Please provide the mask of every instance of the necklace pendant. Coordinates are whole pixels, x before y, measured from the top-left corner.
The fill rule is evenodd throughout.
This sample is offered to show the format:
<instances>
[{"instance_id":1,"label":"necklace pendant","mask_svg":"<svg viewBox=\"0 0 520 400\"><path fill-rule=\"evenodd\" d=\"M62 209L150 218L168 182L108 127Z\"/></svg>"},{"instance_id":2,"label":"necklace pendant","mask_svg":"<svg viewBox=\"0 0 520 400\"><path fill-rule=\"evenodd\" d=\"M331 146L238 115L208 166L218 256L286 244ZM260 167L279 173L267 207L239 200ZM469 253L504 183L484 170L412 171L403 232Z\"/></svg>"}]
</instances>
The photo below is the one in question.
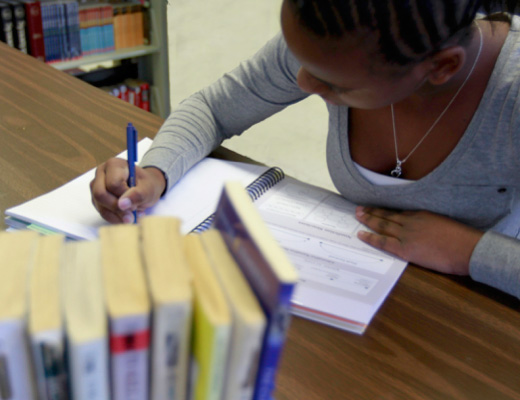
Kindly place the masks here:
<instances>
[{"instance_id":1,"label":"necklace pendant","mask_svg":"<svg viewBox=\"0 0 520 400\"><path fill-rule=\"evenodd\" d=\"M393 177L398 178L401 176L402 172L402 167L401 169L402 161L398 159L396 165L396 167L391 171L390 175Z\"/></svg>"}]
</instances>

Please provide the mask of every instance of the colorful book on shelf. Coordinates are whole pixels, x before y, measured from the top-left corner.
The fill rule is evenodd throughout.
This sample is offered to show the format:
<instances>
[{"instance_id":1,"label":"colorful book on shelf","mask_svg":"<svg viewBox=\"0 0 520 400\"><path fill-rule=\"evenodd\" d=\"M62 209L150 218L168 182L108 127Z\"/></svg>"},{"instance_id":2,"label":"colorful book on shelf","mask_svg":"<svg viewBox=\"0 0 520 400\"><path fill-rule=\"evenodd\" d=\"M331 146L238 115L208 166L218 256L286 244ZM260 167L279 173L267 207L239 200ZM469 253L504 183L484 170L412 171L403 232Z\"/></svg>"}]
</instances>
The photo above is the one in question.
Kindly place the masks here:
<instances>
[{"instance_id":1,"label":"colorful book on shelf","mask_svg":"<svg viewBox=\"0 0 520 400\"><path fill-rule=\"evenodd\" d=\"M121 49L139 46L143 45L145 40L143 7L141 3L119 3L113 5L113 25L115 49Z\"/></svg>"},{"instance_id":2,"label":"colorful book on shelf","mask_svg":"<svg viewBox=\"0 0 520 400\"><path fill-rule=\"evenodd\" d=\"M254 203L273 234L299 270L300 282L292 300L294 314L346 330L362 333L405 269L406 262L366 245L357 238L357 232L365 228L355 219L355 205L333 192L285 176L280 169L213 159L205 159L189 171L181 181L147 213L153 215L174 215L183 221L183 234L192 230L202 231L210 226L224 182L230 180L239 180L247 190ZM93 238L97 236L97 229L106 224L91 204L89 184L95 172L91 171L57 189L6 211L6 223L14 228L32 224L63 233L74 238ZM143 141L138 154L142 154L151 141Z\"/></svg>"},{"instance_id":3,"label":"colorful book on shelf","mask_svg":"<svg viewBox=\"0 0 520 400\"><path fill-rule=\"evenodd\" d=\"M8 4L0 2L0 41L2 41L11 47L15 48L15 37L13 28L14 26L14 19L13 14L11 8Z\"/></svg>"},{"instance_id":4,"label":"colorful book on shelf","mask_svg":"<svg viewBox=\"0 0 520 400\"><path fill-rule=\"evenodd\" d=\"M19 232L0 232L0 256L3 260L0 264L0 315L0 398L14 400L31 400L36 399L36 389L33 384L34 380L34 372L32 366L32 357L27 338L26 314L28 309L27 292L30 273L35 260L38 241L38 233L27 231Z\"/></svg>"},{"instance_id":5,"label":"colorful book on shelf","mask_svg":"<svg viewBox=\"0 0 520 400\"><path fill-rule=\"evenodd\" d=\"M219 231L231 254L240 268L259 301L266 316L266 326L259 363L253 399L258 400L270 400L275 386L275 379L290 320L291 298L298 279L296 270L263 221L243 186L237 182L229 182L225 186L218 204L214 220L214 228Z\"/></svg>"},{"instance_id":6,"label":"colorful book on shelf","mask_svg":"<svg viewBox=\"0 0 520 400\"><path fill-rule=\"evenodd\" d=\"M69 389L65 353L65 327L62 314L62 305L60 271L64 239L63 235L51 235L39 237L35 260L31 274L29 292L28 330L33 354L33 363L35 370L39 399L54 400L64 400L68 398Z\"/></svg>"},{"instance_id":7,"label":"colorful book on shelf","mask_svg":"<svg viewBox=\"0 0 520 400\"><path fill-rule=\"evenodd\" d=\"M180 221L173 217L148 216L139 222L141 231L142 251L152 306L152 323L151 356L150 365L153 372L150 377L150 400L179 400L187 398L187 384L189 373L189 362L192 319L192 311L193 294L191 273L184 252L183 243L184 239L180 232Z\"/></svg>"},{"instance_id":8,"label":"colorful book on shelf","mask_svg":"<svg viewBox=\"0 0 520 400\"><path fill-rule=\"evenodd\" d=\"M41 5L39 0L18 0L25 6L26 24L26 38L28 43L29 53L34 57L42 61L45 61L45 53L43 33L41 10Z\"/></svg>"},{"instance_id":9,"label":"colorful book on shelf","mask_svg":"<svg viewBox=\"0 0 520 400\"><path fill-rule=\"evenodd\" d=\"M140 46L144 44L144 33L143 16L143 12L142 7L139 3L138 5L132 6L131 12L131 27L130 33L132 38L131 43L132 46Z\"/></svg>"},{"instance_id":10,"label":"colorful book on shelf","mask_svg":"<svg viewBox=\"0 0 520 400\"><path fill-rule=\"evenodd\" d=\"M71 398L75 400L101 400L110 398L109 373L108 369L109 363L108 337L103 288L100 246L99 240L87 241L67 242L63 249L61 286L63 295L63 312L66 329L67 360L70 390Z\"/></svg>"},{"instance_id":11,"label":"colorful book on shelf","mask_svg":"<svg viewBox=\"0 0 520 400\"><path fill-rule=\"evenodd\" d=\"M116 5L113 9L113 20L114 44L114 48L117 50L121 49L125 47L123 41L124 41L123 20L123 13L125 9Z\"/></svg>"},{"instance_id":12,"label":"colorful book on shelf","mask_svg":"<svg viewBox=\"0 0 520 400\"><path fill-rule=\"evenodd\" d=\"M113 8L111 4L107 4L101 7L101 23L100 21L102 44L103 52L114 51L115 49L114 38L113 15Z\"/></svg>"},{"instance_id":13,"label":"colorful book on shelf","mask_svg":"<svg viewBox=\"0 0 520 400\"><path fill-rule=\"evenodd\" d=\"M243 273L227 247L219 231L210 229L200 235L202 245L210 261L214 271L222 288L230 309L232 318L231 333L231 344L227 361L227 371L224 381L223 399L235 399L248 400L252 399L254 393L259 361L266 324L266 319L259 302Z\"/></svg>"},{"instance_id":14,"label":"colorful book on shelf","mask_svg":"<svg viewBox=\"0 0 520 400\"><path fill-rule=\"evenodd\" d=\"M80 35L79 12L79 6L77 1L71 1L64 3L65 23L65 34L64 32L65 40L65 60L73 60L81 57L82 53Z\"/></svg>"},{"instance_id":15,"label":"colorful book on shelf","mask_svg":"<svg viewBox=\"0 0 520 400\"><path fill-rule=\"evenodd\" d=\"M150 325L151 306L140 252L139 229L137 225L121 225L104 226L100 230L101 254L104 288L109 325L110 359L110 370L112 386L112 400L144 400L148 398L149 387L148 383L149 371Z\"/></svg>"},{"instance_id":16,"label":"colorful book on shelf","mask_svg":"<svg viewBox=\"0 0 520 400\"><path fill-rule=\"evenodd\" d=\"M27 21L25 7L23 3L18 0L2 0L2 2L8 4L11 8L13 20L13 31L14 41L15 47L24 53L28 55L28 46L26 30L26 25Z\"/></svg>"},{"instance_id":17,"label":"colorful book on shelf","mask_svg":"<svg viewBox=\"0 0 520 400\"><path fill-rule=\"evenodd\" d=\"M80 3L79 8L78 15L82 50L82 54L86 56L115 50L114 43L114 22L113 5L101 3Z\"/></svg>"}]
</instances>

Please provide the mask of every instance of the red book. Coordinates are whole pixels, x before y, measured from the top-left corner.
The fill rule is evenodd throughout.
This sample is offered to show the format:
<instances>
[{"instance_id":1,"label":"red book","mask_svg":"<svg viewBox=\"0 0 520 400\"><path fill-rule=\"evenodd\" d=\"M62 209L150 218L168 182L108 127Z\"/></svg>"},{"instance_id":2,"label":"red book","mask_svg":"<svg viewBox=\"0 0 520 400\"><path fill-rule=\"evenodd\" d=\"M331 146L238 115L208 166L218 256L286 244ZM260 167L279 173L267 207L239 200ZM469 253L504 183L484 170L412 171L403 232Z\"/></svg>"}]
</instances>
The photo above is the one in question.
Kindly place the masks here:
<instances>
[{"instance_id":1,"label":"red book","mask_svg":"<svg viewBox=\"0 0 520 400\"><path fill-rule=\"evenodd\" d=\"M20 0L25 6L26 18L27 40L29 47L29 53L34 57L43 61L45 61L45 52L42 23L40 2L33 0Z\"/></svg>"},{"instance_id":2,"label":"red book","mask_svg":"<svg viewBox=\"0 0 520 400\"><path fill-rule=\"evenodd\" d=\"M141 85L141 108L145 110L146 111L150 111L150 86L148 83L144 82Z\"/></svg>"},{"instance_id":3,"label":"red book","mask_svg":"<svg viewBox=\"0 0 520 400\"><path fill-rule=\"evenodd\" d=\"M142 92L141 86L143 82L141 80L133 79L126 79L124 82L128 88L129 92L129 102L136 106L140 108L142 108L142 95L141 90Z\"/></svg>"}]
</instances>

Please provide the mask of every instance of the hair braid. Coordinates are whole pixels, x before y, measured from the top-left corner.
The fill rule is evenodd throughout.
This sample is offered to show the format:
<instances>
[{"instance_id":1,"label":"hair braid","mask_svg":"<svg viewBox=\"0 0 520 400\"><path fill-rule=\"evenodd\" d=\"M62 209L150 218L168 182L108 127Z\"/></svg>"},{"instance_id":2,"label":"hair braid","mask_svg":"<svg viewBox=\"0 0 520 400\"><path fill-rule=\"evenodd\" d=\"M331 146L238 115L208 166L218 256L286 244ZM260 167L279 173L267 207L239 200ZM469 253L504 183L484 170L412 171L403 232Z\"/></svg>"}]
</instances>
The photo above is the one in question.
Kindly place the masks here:
<instances>
[{"instance_id":1,"label":"hair braid","mask_svg":"<svg viewBox=\"0 0 520 400\"><path fill-rule=\"evenodd\" d=\"M442 47L448 40L456 35L465 33L481 8L488 13L502 11L512 13L516 11L519 0L290 0L293 4L299 19L306 28L318 36L340 37L347 33L365 35L368 31L378 35L378 50L385 60L398 65L404 65L421 60Z\"/></svg>"}]
</instances>

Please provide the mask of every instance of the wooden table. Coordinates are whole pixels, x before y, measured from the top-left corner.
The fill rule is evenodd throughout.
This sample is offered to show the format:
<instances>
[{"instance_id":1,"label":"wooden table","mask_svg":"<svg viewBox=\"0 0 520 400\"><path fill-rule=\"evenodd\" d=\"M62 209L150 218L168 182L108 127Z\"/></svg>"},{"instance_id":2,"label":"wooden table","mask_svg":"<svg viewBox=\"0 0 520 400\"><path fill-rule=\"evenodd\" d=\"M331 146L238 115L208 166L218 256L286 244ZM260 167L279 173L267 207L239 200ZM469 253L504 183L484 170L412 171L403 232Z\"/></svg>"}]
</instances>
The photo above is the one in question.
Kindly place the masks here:
<instances>
[{"instance_id":1,"label":"wooden table","mask_svg":"<svg viewBox=\"0 0 520 400\"><path fill-rule=\"evenodd\" d=\"M452 278L410 265L363 335L359 336L294 317L292 321L277 380L276 399L313 400L440 399L495 400L520 398L520 304L518 300L465 278ZM53 189L97 165L125 148L125 126L132 121L138 129L140 137L153 137L163 122L160 118L114 98L103 92L0 43L0 203L1 211Z\"/></svg>"}]
</instances>

